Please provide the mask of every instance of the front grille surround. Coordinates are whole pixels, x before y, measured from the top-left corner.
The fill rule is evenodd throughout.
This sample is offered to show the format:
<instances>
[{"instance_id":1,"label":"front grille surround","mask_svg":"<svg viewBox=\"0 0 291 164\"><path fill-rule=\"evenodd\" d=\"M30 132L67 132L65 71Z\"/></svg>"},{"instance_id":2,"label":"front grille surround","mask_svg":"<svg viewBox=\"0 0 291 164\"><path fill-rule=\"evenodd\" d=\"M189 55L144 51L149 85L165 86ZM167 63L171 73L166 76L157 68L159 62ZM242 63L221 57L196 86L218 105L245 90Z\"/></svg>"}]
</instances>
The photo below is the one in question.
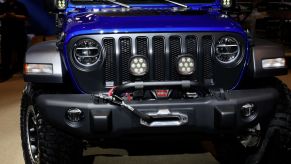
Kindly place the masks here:
<instances>
[{"instance_id":1,"label":"front grille surround","mask_svg":"<svg viewBox=\"0 0 291 164\"><path fill-rule=\"evenodd\" d=\"M91 35L77 36L71 40L76 40L84 38L90 38L94 39L100 43L104 49L105 55L105 60L103 65L100 70L96 70L96 74L104 75L104 78L102 78L104 87L116 86L125 83L137 81L165 81L188 80L197 81L203 85L210 81L212 86L218 84L225 88L230 88L235 85L243 68L244 62L239 63L235 68L226 68L217 61L215 57L215 46L219 38L226 36L231 36L237 39L240 43L242 47L241 55L245 58L245 42L242 35L235 33L229 33L215 32L211 33L205 32L199 32L195 33L145 33L123 34L113 34ZM143 77L136 77L130 74L129 67L129 59L135 55L140 55L145 56L148 60L149 66L149 70L147 75ZM195 71L193 75L183 76L177 73L177 58L182 55L189 55L193 57L195 61ZM225 76L231 75L232 77L228 78L227 82L223 82L224 80L221 74ZM110 82L111 86L107 86L108 82ZM99 74L101 70L103 74Z\"/></svg>"}]
</instances>

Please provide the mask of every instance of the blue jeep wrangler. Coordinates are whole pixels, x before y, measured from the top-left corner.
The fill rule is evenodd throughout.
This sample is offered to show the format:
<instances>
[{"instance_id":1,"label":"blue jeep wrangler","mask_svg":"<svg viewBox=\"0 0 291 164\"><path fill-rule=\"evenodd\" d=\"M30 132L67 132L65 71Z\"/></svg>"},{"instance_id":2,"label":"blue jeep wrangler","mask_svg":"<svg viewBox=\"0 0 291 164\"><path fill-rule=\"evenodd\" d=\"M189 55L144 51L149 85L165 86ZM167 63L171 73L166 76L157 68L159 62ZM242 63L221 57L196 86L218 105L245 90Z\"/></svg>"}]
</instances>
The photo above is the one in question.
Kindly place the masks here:
<instances>
[{"instance_id":1,"label":"blue jeep wrangler","mask_svg":"<svg viewBox=\"0 0 291 164\"><path fill-rule=\"evenodd\" d=\"M25 164L65 164L84 163L83 153L86 148L98 146L104 148L121 148L127 150L129 155L168 154L175 153L211 152L220 163L227 164L261 163L266 164L285 164L290 162L291 125L291 109L290 90L274 76L286 74L287 70L283 49L275 44L260 40L254 40L231 15L235 14L236 9L234 0L66 0L48 0L46 6L50 12L55 13L59 32L58 40L40 43L30 48L26 55L24 66L24 78L27 83L23 93L21 108L21 133Z\"/></svg>"}]
</instances>

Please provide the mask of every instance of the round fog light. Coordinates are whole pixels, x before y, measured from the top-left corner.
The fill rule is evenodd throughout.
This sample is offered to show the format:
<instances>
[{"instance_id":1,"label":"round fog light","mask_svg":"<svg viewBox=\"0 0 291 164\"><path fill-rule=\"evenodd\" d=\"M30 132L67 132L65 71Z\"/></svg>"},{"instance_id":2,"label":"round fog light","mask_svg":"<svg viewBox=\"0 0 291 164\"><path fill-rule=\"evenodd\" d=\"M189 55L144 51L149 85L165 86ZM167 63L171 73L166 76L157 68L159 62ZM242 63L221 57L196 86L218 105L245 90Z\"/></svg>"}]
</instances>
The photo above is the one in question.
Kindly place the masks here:
<instances>
[{"instance_id":1,"label":"round fog light","mask_svg":"<svg viewBox=\"0 0 291 164\"><path fill-rule=\"evenodd\" d=\"M132 75L137 76L142 76L146 74L148 70L148 64L146 58L142 56L136 56L132 58L131 57L130 64L130 71Z\"/></svg>"},{"instance_id":2,"label":"round fog light","mask_svg":"<svg viewBox=\"0 0 291 164\"><path fill-rule=\"evenodd\" d=\"M77 122L81 121L84 117L84 113L78 108L70 108L66 113L67 118L68 120L73 122Z\"/></svg>"},{"instance_id":3,"label":"round fog light","mask_svg":"<svg viewBox=\"0 0 291 164\"><path fill-rule=\"evenodd\" d=\"M249 117L253 116L257 113L256 110L255 105L252 103L246 103L248 104L244 104L241 108L241 113L243 117Z\"/></svg>"},{"instance_id":4,"label":"round fog light","mask_svg":"<svg viewBox=\"0 0 291 164\"><path fill-rule=\"evenodd\" d=\"M178 67L178 73L182 75L189 75L193 74L193 73L195 69L194 59L192 57L188 56L181 56L178 60L178 64L177 69Z\"/></svg>"}]
</instances>

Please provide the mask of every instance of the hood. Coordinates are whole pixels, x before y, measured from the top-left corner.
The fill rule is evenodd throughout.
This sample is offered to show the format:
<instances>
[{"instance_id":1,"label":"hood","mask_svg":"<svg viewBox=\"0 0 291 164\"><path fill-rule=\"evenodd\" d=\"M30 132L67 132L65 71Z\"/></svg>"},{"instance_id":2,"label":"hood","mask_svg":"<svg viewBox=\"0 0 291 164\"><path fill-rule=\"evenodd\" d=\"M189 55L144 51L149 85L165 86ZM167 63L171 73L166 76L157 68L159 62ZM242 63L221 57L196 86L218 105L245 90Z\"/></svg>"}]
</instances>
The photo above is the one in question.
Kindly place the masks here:
<instances>
[{"instance_id":1,"label":"hood","mask_svg":"<svg viewBox=\"0 0 291 164\"><path fill-rule=\"evenodd\" d=\"M73 37L78 35L91 34L118 33L137 33L170 32L216 32L222 31L226 32L230 32L243 33L243 30L240 25L236 22L229 18L225 15L218 12L198 11L185 11L181 12L165 11L160 11L156 10L154 11L141 10L137 11L120 12L118 11L112 12L88 13L73 14L68 17L67 24L65 31L67 35L67 40L69 40Z\"/></svg>"}]
</instances>

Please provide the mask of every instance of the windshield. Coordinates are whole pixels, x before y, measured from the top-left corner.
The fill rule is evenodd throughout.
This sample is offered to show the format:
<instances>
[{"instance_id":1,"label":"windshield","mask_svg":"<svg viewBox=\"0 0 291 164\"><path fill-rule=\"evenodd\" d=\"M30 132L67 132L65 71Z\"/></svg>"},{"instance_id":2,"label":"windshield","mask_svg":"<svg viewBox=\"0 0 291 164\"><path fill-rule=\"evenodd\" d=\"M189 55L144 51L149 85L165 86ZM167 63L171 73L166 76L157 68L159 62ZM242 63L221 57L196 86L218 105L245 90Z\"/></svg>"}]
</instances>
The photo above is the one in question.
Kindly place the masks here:
<instances>
[{"instance_id":1,"label":"windshield","mask_svg":"<svg viewBox=\"0 0 291 164\"><path fill-rule=\"evenodd\" d=\"M120 2L126 4L154 4L169 3L163 0L116 0L114 1ZM109 4L111 3L105 0L71 0L71 2L76 3L86 3L103 4ZM216 1L217 0L175 0L175 2L187 4L188 3L212 3Z\"/></svg>"}]
</instances>

